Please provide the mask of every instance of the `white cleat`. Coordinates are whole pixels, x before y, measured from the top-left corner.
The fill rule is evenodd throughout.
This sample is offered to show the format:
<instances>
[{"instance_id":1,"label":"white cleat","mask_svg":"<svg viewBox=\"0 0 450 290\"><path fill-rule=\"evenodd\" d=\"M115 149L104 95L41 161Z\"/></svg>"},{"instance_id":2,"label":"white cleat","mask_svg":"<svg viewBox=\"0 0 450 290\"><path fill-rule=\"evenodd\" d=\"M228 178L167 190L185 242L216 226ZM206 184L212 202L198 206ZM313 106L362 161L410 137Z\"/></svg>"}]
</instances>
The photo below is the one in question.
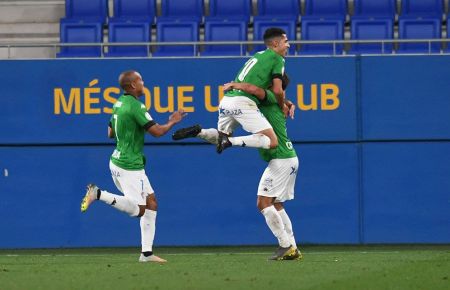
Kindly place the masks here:
<instances>
[{"instance_id":1,"label":"white cleat","mask_svg":"<svg viewBox=\"0 0 450 290\"><path fill-rule=\"evenodd\" d=\"M81 203L81 212L86 212L91 203L95 201L97 199L97 195L98 187L94 184L88 184L87 187L87 191Z\"/></svg>"},{"instance_id":2,"label":"white cleat","mask_svg":"<svg viewBox=\"0 0 450 290\"><path fill-rule=\"evenodd\" d=\"M165 263L168 261L166 260L161 258L153 254L147 257L145 257L142 253L139 258L139 262L152 262L161 263Z\"/></svg>"}]
</instances>

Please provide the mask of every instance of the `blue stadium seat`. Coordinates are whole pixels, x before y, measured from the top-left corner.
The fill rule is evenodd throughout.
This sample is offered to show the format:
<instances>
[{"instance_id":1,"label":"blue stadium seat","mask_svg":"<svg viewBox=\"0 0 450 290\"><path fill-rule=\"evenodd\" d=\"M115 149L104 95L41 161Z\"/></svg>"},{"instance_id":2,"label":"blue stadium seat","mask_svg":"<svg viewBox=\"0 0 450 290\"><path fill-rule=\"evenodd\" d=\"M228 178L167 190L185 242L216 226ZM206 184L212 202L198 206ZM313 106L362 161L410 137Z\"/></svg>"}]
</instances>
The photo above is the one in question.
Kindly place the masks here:
<instances>
[{"instance_id":1,"label":"blue stadium seat","mask_svg":"<svg viewBox=\"0 0 450 290\"><path fill-rule=\"evenodd\" d=\"M209 20L205 20L205 41L247 41L247 23L244 21L229 21ZM206 45L204 50L201 54L205 56L214 56L219 55L223 56L228 55L246 55L247 45Z\"/></svg>"},{"instance_id":2,"label":"blue stadium seat","mask_svg":"<svg viewBox=\"0 0 450 290\"><path fill-rule=\"evenodd\" d=\"M254 41L262 41L264 33L267 29L272 27L276 27L280 28L284 30L289 41L293 41L296 40L296 22L293 20L287 20L283 21L274 19L272 20L254 20ZM258 51L265 50L266 46L263 44L259 45L254 45L254 46L250 53L253 54ZM288 52L289 55L294 55L296 50L295 44L291 46Z\"/></svg>"},{"instance_id":3,"label":"blue stadium seat","mask_svg":"<svg viewBox=\"0 0 450 290\"><path fill-rule=\"evenodd\" d=\"M347 13L347 0L306 0L305 7L305 15L308 16L320 17L321 18L345 20Z\"/></svg>"},{"instance_id":4,"label":"blue stadium seat","mask_svg":"<svg viewBox=\"0 0 450 290\"><path fill-rule=\"evenodd\" d=\"M265 20L275 18L281 21L292 20L297 21L300 14L299 0L258 0L258 16L255 16L255 20Z\"/></svg>"},{"instance_id":5,"label":"blue stadium seat","mask_svg":"<svg viewBox=\"0 0 450 290\"><path fill-rule=\"evenodd\" d=\"M344 21L339 19L309 19L307 20L302 20L302 40L343 40L344 28ZM302 44L299 50L300 54L308 54L325 55L342 54L343 50L343 44L336 44L334 47L333 44Z\"/></svg>"},{"instance_id":6,"label":"blue stadium seat","mask_svg":"<svg viewBox=\"0 0 450 290\"><path fill-rule=\"evenodd\" d=\"M437 18L421 19L399 18L399 39L436 39L441 38L441 21ZM430 51L434 53L440 52L440 43L432 43L430 48L429 43L426 42L422 43L400 43L397 51L400 53L427 53Z\"/></svg>"},{"instance_id":7,"label":"blue stadium seat","mask_svg":"<svg viewBox=\"0 0 450 290\"><path fill-rule=\"evenodd\" d=\"M157 21L161 20L164 21L172 20L173 21L185 21L183 20L201 22L202 20L204 7L203 0L165 0L161 2L161 10L162 15Z\"/></svg>"},{"instance_id":8,"label":"blue stadium seat","mask_svg":"<svg viewBox=\"0 0 450 290\"><path fill-rule=\"evenodd\" d=\"M106 23L107 16L108 12L108 0L66 0L65 2L66 18L71 19L81 19L86 21Z\"/></svg>"},{"instance_id":9,"label":"blue stadium seat","mask_svg":"<svg viewBox=\"0 0 450 290\"><path fill-rule=\"evenodd\" d=\"M371 18L369 19L353 19L351 23L351 38L354 40L380 40L384 39L391 40L393 39L393 19L384 18L376 19ZM392 53L392 43L380 44L382 43L372 43L368 44L352 44L352 49L348 52L351 54L371 54Z\"/></svg>"},{"instance_id":10,"label":"blue stadium seat","mask_svg":"<svg viewBox=\"0 0 450 290\"><path fill-rule=\"evenodd\" d=\"M209 0L210 6L208 19L212 20L216 20L218 18L223 19L238 20L242 20L246 22L249 22L251 14L251 0Z\"/></svg>"},{"instance_id":11,"label":"blue stadium seat","mask_svg":"<svg viewBox=\"0 0 450 290\"><path fill-rule=\"evenodd\" d=\"M185 21L181 22L167 21L157 21L157 42L183 42L198 41L199 37L199 29L197 21ZM155 56L196 56L198 49L192 45L161 45L163 46L158 46L153 54Z\"/></svg>"},{"instance_id":12,"label":"blue stadium seat","mask_svg":"<svg viewBox=\"0 0 450 290\"><path fill-rule=\"evenodd\" d=\"M156 13L156 0L114 0L114 18L128 19L135 21L146 21L154 24L154 20Z\"/></svg>"},{"instance_id":13,"label":"blue stadium seat","mask_svg":"<svg viewBox=\"0 0 450 290\"><path fill-rule=\"evenodd\" d=\"M443 12L443 0L401 0L401 8L402 16L411 16L416 17L420 16L421 17L442 18Z\"/></svg>"},{"instance_id":14,"label":"blue stadium seat","mask_svg":"<svg viewBox=\"0 0 450 290\"><path fill-rule=\"evenodd\" d=\"M112 19L109 24L109 28L108 37L110 43L139 42L150 42L150 24L147 22L125 21L127 20ZM149 55L148 50L149 52L148 46L144 45L142 46L108 46L108 53L105 54L105 56L112 57L145 57Z\"/></svg>"},{"instance_id":15,"label":"blue stadium seat","mask_svg":"<svg viewBox=\"0 0 450 290\"><path fill-rule=\"evenodd\" d=\"M60 27L60 43L102 43L103 38L102 35L102 24L99 22L89 22L70 20L61 20ZM57 57L100 57L102 49L101 46L83 46L75 47L72 46L68 47L61 47L61 51L57 55Z\"/></svg>"},{"instance_id":16,"label":"blue stadium seat","mask_svg":"<svg viewBox=\"0 0 450 290\"><path fill-rule=\"evenodd\" d=\"M387 18L394 19L396 12L396 0L354 0L354 16L370 17L379 18Z\"/></svg>"}]
</instances>

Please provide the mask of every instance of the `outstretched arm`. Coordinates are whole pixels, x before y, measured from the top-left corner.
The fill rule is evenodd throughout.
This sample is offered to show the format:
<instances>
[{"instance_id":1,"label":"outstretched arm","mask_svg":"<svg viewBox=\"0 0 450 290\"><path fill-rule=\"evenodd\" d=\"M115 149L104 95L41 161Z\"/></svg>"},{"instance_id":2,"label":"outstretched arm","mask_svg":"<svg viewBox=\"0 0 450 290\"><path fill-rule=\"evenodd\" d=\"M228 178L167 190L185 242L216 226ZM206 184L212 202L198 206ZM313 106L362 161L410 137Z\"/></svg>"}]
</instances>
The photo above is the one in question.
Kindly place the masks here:
<instances>
[{"instance_id":1,"label":"outstretched arm","mask_svg":"<svg viewBox=\"0 0 450 290\"><path fill-rule=\"evenodd\" d=\"M167 123L162 125L156 123L148 128L147 131L149 133L153 136L156 137L160 137L166 134L173 126L179 122L187 115L184 111L185 110L180 110L171 114Z\"/></svg>"}]
</instances>

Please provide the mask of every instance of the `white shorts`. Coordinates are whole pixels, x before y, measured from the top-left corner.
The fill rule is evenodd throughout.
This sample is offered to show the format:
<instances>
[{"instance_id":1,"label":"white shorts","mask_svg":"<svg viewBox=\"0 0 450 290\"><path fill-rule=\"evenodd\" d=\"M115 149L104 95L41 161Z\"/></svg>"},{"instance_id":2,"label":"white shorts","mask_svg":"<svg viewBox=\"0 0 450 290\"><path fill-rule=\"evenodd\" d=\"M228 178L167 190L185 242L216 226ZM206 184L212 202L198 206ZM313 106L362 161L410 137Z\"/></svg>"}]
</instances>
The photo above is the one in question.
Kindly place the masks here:
<instances>
[{"instance_id":1,"label":"white shorts","mask_svg":"<svg viewBox=\"0 0 450 290\"><path fill-rule=\"evenodd\" d=\"M258 196L273 197L275 198L275 202L283 202L294 198L294 192L295 182L297 174L299 162L297 156L292 158L282 159L272 159L269 163L262 176L258 188Z\"/></svg>"},{"instance_id":2,"label":"white shorts","mask_svg":"<svg viewBox=\"0 0 450 290\"><path fill-rule=\"evenodd\" d=\"M265 117L259 110L255 102L247 97L230 97L224 96L219 105L218 130L229 135L234 131L236 127L240 124L245 131L252 133L257 133L261 131L272 127Z\"/></svg>"},{"instance_id":3,"label":"white shorts","mask_svg":"<svg viewBox=\"0 0 450 290\"><path fill-rule=\"evenodd\" d=\"M139 205L146 205L146 197L154 192L154 191L145 173L145 169L139 170L126 170L119 167L114 164L110 161L109 165L113 181L118 189L120 191L128 198L135 202Z\"/></svg>"}]
</instances>

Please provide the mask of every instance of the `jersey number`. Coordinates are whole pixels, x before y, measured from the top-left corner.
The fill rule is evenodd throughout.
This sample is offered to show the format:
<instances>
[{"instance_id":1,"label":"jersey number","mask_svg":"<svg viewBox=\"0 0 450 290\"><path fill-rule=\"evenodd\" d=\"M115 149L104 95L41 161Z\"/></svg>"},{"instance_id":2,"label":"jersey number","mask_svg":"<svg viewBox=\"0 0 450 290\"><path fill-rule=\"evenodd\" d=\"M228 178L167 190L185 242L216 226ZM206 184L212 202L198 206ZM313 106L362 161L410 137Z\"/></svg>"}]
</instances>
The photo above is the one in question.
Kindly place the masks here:
<instances>
[{"instance_id":1,"label":"jersey number","mask_svg":"<svg viewBox=\"0 0 450 290\"><path fill-rule=\"evenodd\" d=\"M119 141L118 132L117 130L118 116L119 115L115 114L113 115L114 121L114 131L117 141Z\"/></svg>"},{"instance_id":2,"label":"jersey number","mask_svg":"<svg viewBox=\"0 0 450 290\"><path fill-rule=\"evenodd\" d=\"M257 63L258 59L254 58L253 58L248 61L247 61L238 77L238 80L242 82L244 82L243 81L245 77L256 63Z\"/></svg>"}]
</instances>

